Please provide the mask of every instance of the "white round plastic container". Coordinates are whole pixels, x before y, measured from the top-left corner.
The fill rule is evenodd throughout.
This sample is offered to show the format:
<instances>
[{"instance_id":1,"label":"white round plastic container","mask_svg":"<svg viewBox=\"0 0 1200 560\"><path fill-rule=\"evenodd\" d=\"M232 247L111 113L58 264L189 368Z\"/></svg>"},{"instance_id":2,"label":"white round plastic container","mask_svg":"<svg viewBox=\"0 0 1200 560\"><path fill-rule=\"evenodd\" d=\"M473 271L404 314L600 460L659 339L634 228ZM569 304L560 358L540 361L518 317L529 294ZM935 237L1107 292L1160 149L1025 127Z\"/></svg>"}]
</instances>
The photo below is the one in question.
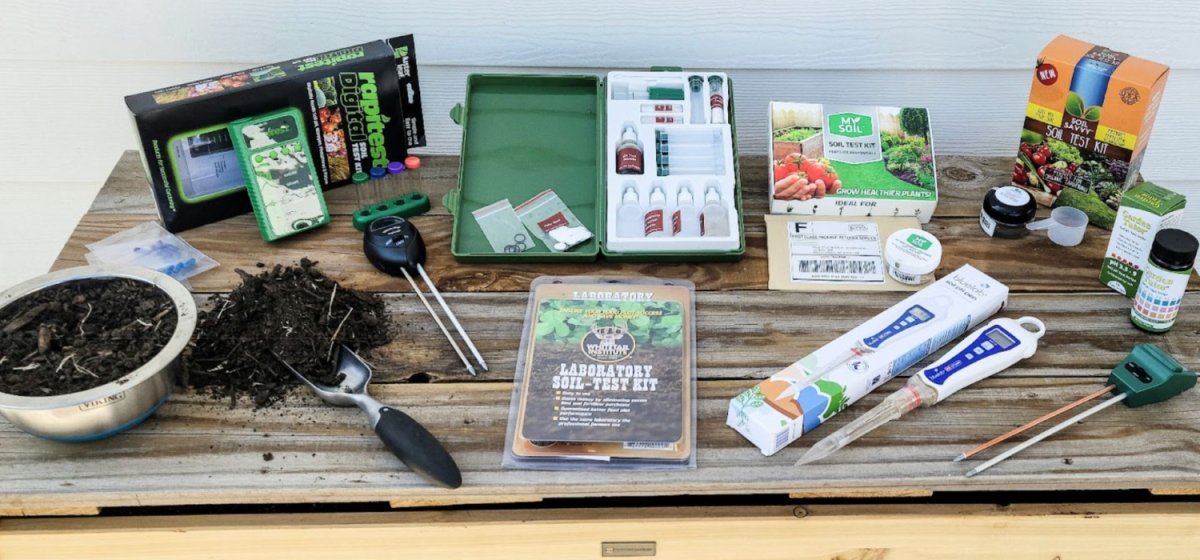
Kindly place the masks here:
<instances>
[{"instance_id":1,"label":"white round plastic container","mask_svg":"<svg viewBox=\"0 0 1200 560\"><path fill-rule=\"evenodd\" d=\"M933 280L934 272L939 265L942 257L942 249L939 241L932 235L919 229L908 228L895 231L885 243L884 254L890 276L897 281L909 285L921 285Z\"/></svg>"}]
</instances>

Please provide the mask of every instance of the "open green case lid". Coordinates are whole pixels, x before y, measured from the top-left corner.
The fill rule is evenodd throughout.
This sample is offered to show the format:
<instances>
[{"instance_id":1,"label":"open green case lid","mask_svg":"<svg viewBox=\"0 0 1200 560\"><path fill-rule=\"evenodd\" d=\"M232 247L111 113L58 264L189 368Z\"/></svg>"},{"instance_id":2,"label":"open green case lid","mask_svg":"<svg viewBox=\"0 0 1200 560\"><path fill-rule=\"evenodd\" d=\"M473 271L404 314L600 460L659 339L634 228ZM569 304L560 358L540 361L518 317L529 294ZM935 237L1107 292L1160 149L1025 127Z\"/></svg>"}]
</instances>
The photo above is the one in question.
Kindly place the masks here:
<instances>
[{"instance_id":1,"label":"open green case lid","mask_svg":"<svg viewBox=\"0 0 1200 560\"><path fill-rule=\"evenodd\" d=\"M443 201L453 218L451 253L460 262L588 262L598 260L606 233L605 210L605 87L601 77L586 75L472 74L467 77L465 102L452 108L451 118L463 128L458 188L446 194ZM471 213L506 197L515 207L546 189L552 189L595 237L567 252L554 253L540 243L522 253L496 253ZM734 251L708 252L675 251L626 253L604 252L611 261L739 261L745 250L740 178L735 200L739 217L740 247ZM733 127L732 83L727 108ZM734 135L735 171L737 175L736 139Z\"/></svg>"}]
</instances>

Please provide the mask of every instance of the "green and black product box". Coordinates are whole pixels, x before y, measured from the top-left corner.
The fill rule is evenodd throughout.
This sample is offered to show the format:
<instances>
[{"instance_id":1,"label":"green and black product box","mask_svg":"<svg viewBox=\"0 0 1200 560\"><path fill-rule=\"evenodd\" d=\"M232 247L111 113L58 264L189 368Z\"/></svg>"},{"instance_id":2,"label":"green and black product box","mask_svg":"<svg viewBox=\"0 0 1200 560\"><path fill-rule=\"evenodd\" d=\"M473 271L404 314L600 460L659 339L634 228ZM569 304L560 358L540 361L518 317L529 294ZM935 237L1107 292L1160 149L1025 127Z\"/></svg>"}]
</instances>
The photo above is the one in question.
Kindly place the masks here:
<instances>
[{"instance_id":1,"label":"green and black product box","mask_svg":"<svg viewBox=\"0 0 1200 560\"><path fill-rule=\"evenodd\" d=\"M250 201L245 192L244 174L227 127L233 121L294 107L302 115L317 175L323 190L349 184L353 174L405 158L408 148L426 145L413 35L406 35L312 55L132 95L126 97L159 213L166 229L175 233L252 211Z\"/></svg>"}]
</instances>

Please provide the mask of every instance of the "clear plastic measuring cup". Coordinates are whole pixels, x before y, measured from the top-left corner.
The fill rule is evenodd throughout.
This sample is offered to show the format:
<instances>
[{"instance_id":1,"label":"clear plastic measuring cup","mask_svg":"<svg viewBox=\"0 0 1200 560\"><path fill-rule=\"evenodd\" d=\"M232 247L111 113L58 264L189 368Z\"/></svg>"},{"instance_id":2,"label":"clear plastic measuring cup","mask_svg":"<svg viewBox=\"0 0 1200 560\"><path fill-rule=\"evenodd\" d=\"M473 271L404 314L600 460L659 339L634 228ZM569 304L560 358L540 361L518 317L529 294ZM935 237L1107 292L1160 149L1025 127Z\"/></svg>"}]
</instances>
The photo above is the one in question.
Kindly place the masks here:
<instances>
[{"instance_id":1,"label":"clear plastic measuring cup","mask_svg":"<svg viewBox=\"0 0 1200 560\"><path fill-rule=\"evenodd\" d=\"M1053 209L1049 218L1036 221L1027 224L1027 228L1034 231L1043 230L1048 230L1048 235L1051 241L1057 245L1069 247L1078 245L1082 242L1088 222L1088 217L1084 212L1076 208L1063 206Z\"/></svg>"}]
</instances>

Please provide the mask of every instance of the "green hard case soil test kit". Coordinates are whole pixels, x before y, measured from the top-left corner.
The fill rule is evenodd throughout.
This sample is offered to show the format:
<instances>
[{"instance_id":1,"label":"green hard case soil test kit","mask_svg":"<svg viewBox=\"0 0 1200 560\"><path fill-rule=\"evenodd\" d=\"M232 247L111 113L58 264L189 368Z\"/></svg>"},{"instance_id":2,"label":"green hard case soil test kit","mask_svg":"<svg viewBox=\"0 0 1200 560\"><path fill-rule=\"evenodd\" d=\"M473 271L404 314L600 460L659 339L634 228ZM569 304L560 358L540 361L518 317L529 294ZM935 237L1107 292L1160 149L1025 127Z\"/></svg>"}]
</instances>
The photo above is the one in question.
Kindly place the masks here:
<instances>
[{"instance_id":1,"label":"green hard case soil test kit","mask_svg":"<svg viewBox=\"0 0 1200 560\"><path fill-rule=\"evenodd\" d=\"M769 116L771 143L770 175L773 183L770 213L845 216L915 216L924 224L930 220L937 205L937 178L929 115L925 108L771 102Z\"/></svg>"},{"instance_id":2,"label":"green hard case soil test kit","mask_svg":"<svg viewBox=\"0 0 1200 560\"><path fill-rule=\"evenodd\" d=\"M1167 66L1065 36L1058 36L1041 51L1035 68L1021 136L1021 143L1013 169L1013 183L1029 190L1041 205L1071 205L1087 213L1092 224L1111 229L1122 194L1137 182L1138 173L1169 74Z\"/></svg>"},{"instance_id":3,"label":"green hard case soil test kit","mask_svg":"<svg viewBox=\"0 0 1200 560\"><path fill-rule=\"evenodd\" d=\"M1178 227L1182 220L1187 198L1182 195L1148 182L1140 184L1124 194L1115 220L1107 249L1104 256L1100 273L1100 281L1119 293L1132 298L1137 292L1156 235L1160 230Z\"/></svg>"},{"instance_id":4,"label":"green hard case soil test kit","mask_svg":"<svg viewBox=\"0 0 1200 560\"><path fill-rule=\"evenodd\" d=\"M694 285L688 281L645 278L587 277L541 277L533 281L517 365L503 464L510 468L549 469L601 468L680 469L695 468L695 385Z\"/></svg>"},{"instance_id":5,"label":"green hard case soil test kit","mask_svg":"<svg viewBox=\"0 0 1200 560\"><path fill-rule=\"evenodd\" d=\"M723 73L673 70L609 73L606 78L576 75L469 75L465 102L452 110L452 118L464 127L458 189L448 193L443 201L454 216L451 252L459 262L586 262L603 257L615 261L725 261L741 259L745 250L731 83ZM566 250L559 250L512 227L507 206L516 207L548 189L558 196L580 226L595 236Z\"/></svg>"},{"instance_id":6,"label":"green hard case soil test kit","mask_svg":"<svg viewBox=\"0 0 1200 560\"><path fill-rule=\"evenodd\" d=\"M1007 303L1008 290L1006 286L969 265L964 265L956 271L903 300L732 399L729 406L727 424L747 438L766 455L773 454L900 373L996 313Z\"/></svg>"},{"instance_id":7,"label":"green hard case soil test kit","mask_svg":"<svg viewBox=\"0 0 1200 560\"><path fill-rule=\"evenodd\" d=\"M251 211L251 202L245 191L245 174L227 127L234 121L291 108L301 113L312 166L322 189L349 184L353 174L403 160L409 148L425 144L413 37L408 35L317 54L126 97L160 217L168 231L177 232Z\"/></svg>"}]
</instances>

